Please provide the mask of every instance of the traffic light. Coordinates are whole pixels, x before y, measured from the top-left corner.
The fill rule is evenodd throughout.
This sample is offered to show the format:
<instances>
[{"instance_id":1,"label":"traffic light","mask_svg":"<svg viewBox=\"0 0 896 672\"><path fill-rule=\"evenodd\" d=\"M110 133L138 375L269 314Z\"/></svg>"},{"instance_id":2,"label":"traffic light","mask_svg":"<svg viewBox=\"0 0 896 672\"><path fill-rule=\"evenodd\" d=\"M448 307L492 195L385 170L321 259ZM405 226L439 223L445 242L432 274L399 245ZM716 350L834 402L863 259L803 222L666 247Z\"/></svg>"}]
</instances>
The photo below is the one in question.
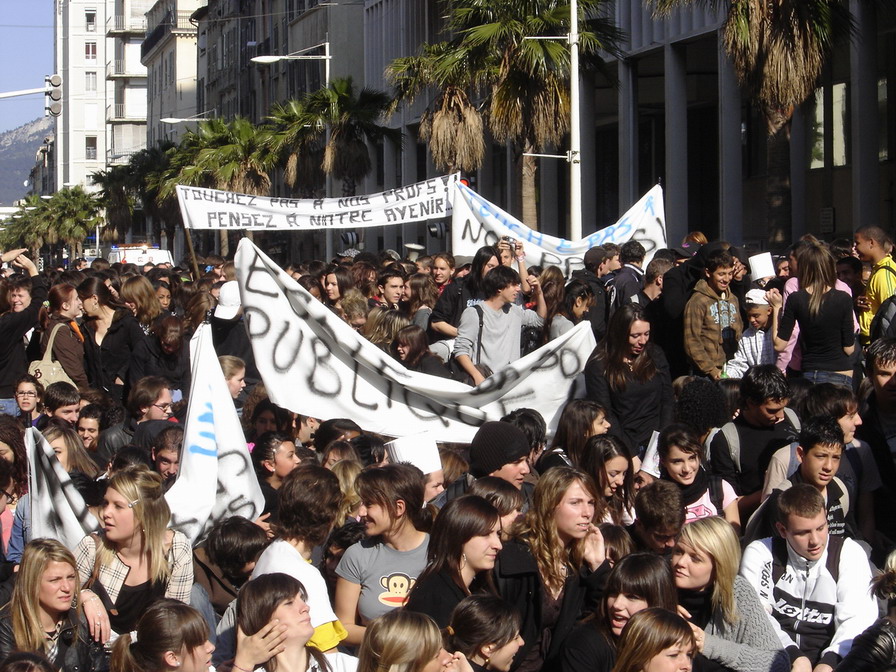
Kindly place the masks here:
<instances>
[{"instance_id":1,"label":"traffic light","mask_svg":"<svg viewBox=\"0 0 896 672\"><path fill-rule=\"evenodd\" d=\"M45 116L60 116L62 109L62 77L57 74L45 76Z\"/></svg>"}]
</instances>

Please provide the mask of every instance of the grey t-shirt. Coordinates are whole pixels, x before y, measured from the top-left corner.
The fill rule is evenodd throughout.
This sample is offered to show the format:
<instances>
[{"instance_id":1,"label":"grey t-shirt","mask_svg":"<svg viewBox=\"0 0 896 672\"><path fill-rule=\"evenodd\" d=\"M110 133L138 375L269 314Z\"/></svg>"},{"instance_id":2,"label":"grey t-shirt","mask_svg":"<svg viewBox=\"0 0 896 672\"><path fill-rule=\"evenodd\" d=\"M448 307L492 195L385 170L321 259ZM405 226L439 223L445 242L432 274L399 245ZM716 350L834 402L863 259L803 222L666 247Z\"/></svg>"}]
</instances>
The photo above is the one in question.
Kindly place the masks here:
<instances>
[{"instance_id":1,"label":"grey t-shirt","mask_svg":"<svg viewBox=\"0 0 896 672\"><path fill-rule=\"evenodd\" d=\"M346 550L336 569L338 576L361 586L358 611L364 624L396 608L402 607L412 586L426 565L429 534L416 549L408 551L398 551L389 547L378 538L365 539L353 545Z\"/></svg>"},{"instance_id":2,"label":"grey t-shirt","mask_svg":"<svg viewBox=\"0 0 896 672\"><path fill-rule=\"evenodd\" d=\"M453 353L456 357L461 354L468 355L474 364L480 363L487 365L495 374L520 358L522 326L543 326L543 319L534 311L524 309L516 305L506 305L503 309L495 310L484 302L479 305L483 313L483 325L481 341L481 352L477 344L479 329L479 315L475 307L466 308L461 317Z\"/></svg>"}]
</instances>

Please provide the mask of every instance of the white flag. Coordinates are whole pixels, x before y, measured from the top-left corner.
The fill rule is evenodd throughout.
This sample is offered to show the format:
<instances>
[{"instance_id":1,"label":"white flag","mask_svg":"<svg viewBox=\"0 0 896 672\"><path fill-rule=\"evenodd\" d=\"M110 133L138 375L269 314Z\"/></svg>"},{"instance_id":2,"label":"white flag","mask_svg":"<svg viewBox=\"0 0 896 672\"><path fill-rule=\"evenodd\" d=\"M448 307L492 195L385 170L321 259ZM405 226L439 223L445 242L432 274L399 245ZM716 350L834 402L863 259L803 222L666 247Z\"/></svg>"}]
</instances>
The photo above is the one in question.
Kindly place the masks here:
<instances>
[{"instance_id":1,"label":"white flag","mask_svg":"<svg viewBox=\"0 0 896 672\"><path fill-rule=\"evenodd\" d=\"M237 515L253 520L263 511L263 496L253 469L241 426L213 345L210 325L202 324L191 340L192 380L182 453L177 479L165 496L172 513L172 526L187 536L194 545L203 539L211 527L220 520Z\"/></svg>"},{"instance_id":2,"label":"white flag","mask_svg":"<svg viewBox=\"0 0 896 672\"><path fill-rule=\"evenodd\" d=\"M25 431L25 444L29 468L29 493L32 521L31 538L54 538L70 549L74 549L85 536L99 529L99 523L89 510L81 495L55 455L53 448L41 433L32 426Z\"/></svg>"},{"instance_id":3,"label":"white flag","mask_svg":"<svg viewBox=\"0 0 896 672\"><path fill-rule=\"evenodd\" d=\"M516 408L529 407L541 413L550 428L555 426L565 402L585 392L580 375L596 344L589 323L581 323L559 338L507 366L474 388L453 380L411 371L358 333L305 290L250 241L242 239L235 259L243 306L257 366L272 401L295 412L323 419L350 417L366 430L398 437L426 432L437 441L469 442L484 421L497 420Z\"/></svg>"}]
</instances>

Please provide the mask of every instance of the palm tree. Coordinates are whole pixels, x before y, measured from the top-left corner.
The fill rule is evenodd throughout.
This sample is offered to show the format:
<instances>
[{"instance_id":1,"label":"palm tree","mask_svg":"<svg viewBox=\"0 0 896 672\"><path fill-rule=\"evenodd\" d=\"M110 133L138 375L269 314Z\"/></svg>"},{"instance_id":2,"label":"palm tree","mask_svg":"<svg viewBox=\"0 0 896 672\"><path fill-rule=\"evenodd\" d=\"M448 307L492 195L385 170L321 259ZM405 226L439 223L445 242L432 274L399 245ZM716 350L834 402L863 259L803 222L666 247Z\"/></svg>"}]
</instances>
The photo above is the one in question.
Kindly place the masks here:
<instances>
[{"instance_id":1,"label":"palm tree","mask_svg":"<svg viewBox=\"0 0 896 672\"><path fill-rule=\"evenodd\" d=\"M474 172L481 166L485 152L483 119L478 107L471 102L468 92L480 89L477 74L470 66L467 50L458 45L443 42L435 44L423 44L419 56L397 58L387 68L386 75L396 91L396 106L399 101L409 103L432 86L437 90L435 99L424 111L420 119L419 132L421 138L428 143L435 167L450 174L460 171Z\"/></svg>"},{"instance_id":2,"label":"palm tree","mask_svg":"<svg viewBox=\"0 0 896 672\"><path fill-rule=\"evenodd\" d=\"M284 168L284 180L293 190L301 195L311 197L324 180L321 166L322 158L322 141L323 131L319 117L310 112L302 101L291 100L276 105L272 108L267 125L261 129L262 137L261 141L266 150L277 158L277 163Z\"/></svg>"},{"instance_id":3,"label":"palm tree","mask_svg":"<svg viewBox=\"0 0 896 672\"><path fill-rule=\"evenodd\" d=\"M176 146L169 140L163 140L155 146L144 149L131 156L128 165L130 173L136 185L136 192L145 213L155 221L159 221L168 241L173 241L177 227L183 225L179 205L176 197L172 195L165 197L160 194L163 181L171 162L170 152Z\"/></svg>"},{"instance_id":4,"label":"palm tree","mask_svg":"<svg viewBox=\"0 0 896 672\"><path fill-rule=\"evenodd\" d=\"M497 0L490 2L479 0L454 0L450 5L447 25L455 36L448 44L425 47L415 64L409 59L400 59L388 70L398 87L398 95L410 98L428 85L435 86L447 100L432 106L433 121L444 112L453 114L453 133L461 134L460 125L472 124L462 133L475 137L477 121L450 87L462 88L467 96L485 92L484 107L489 128L497 141L514 146L520 183L518 208L526 225L537 230L536 158L529 155L559 144L569 127L569 50L564 38L570 30L570 6L551 0ZM585 62L596 62L599 49L613 52L620 37L620 32L605 19L581 20L585 16L597 16L602 0L579 0L579 48ZM452 126L450 117L439 122ZM557 36L555 40L529 38ZM471 149L475 157L477 139ZM464 110L463 115L451 110Z\"/></svg>"},{"instance_id":5,"label":"palm tree","mask_svg":"<svg viewBox=\"0 0 896 672\"><path fill-rule=\"evenodd\" d=\"M788 240L791 228L789 150L790 124L794 110L814 92L822 69L830 56L836 41L848 33L853 21L845 0L702 0L712 8L727 8L727 17L722 28L722 41L744 90L755 101L765 117L768 133L767 149L768 167L766 190L770 243L781 244ZM655 0L657 12L664 13L675 7L696 4L696 0Z\"/></svg>"},{"instance_id":6,"label":"palm tree","mask_svg":"<svg viewBox=\"0 0 896 672\"><path fill-rule=\"evenodd\" d=\"M82 255L83 241L104 221L100 213L101 203L95 195L87 192L79 186L61 190L55 193L48 202L48 210L53 223L53 228L59 239L70 246L70 260Z\"/></svg>"},{"instance_id":7,"label":"palm tree","mask_svg":"<svg viewBox=\"0 0 896 672\"><path fill-rule=\"evenodd\" d=\"M372 164L366 143L387 139L400 143L401 135L399 130L379 124L390 108L391 98L383 92L365 88L356 94L352 77L332 79L328 87L308 94L303 101L305 108L312 116L314 126L329 127L329 138L325 146L322 167L324 172L343 182L343 195L354 196L357 183L372 171Z\"/></svg>"},{"instance_id":8,"label":"palm tree","mask_svg":"<svg viewBox=\"0 0 896 672\"><path fill-rule=\"evenodd\" d=\"M109 170L93 172L90 177L99 188L98 197L105 212L106 226L104 230L105 235L115 240L131 226L136 203L132 167L128 164L109 167ZM100 248L100 241L96 240L96 247Z\"/></svg>"},{"instance_id":9,"label":"palm tree","mask_svg":"<svg viewBox=\"0 0 896 672\"><path fill-rule=\"evenodd\" d=\"M48 203L38 195L33 194L26 197L18 210L7 222L4 229L0 234L0 245L5 249L11 249L24 246L30 250L33 259L38 259L40 255L40 250L49 240L53 235Z\"/></svg>"}]
</instances>

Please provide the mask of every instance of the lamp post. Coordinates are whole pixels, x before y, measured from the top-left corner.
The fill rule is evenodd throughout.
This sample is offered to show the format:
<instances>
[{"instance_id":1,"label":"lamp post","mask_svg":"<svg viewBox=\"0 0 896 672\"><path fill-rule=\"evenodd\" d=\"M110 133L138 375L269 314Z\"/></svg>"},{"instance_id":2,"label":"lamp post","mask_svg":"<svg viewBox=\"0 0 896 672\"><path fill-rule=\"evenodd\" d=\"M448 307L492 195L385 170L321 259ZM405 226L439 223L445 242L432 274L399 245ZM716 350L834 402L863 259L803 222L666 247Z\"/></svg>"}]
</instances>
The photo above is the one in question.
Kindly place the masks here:
<instances>
[{"instance_id":1,"label":"lamp post","mask_svg":"<svg viewBox=\"0 0 896 672\"><path fill-rule=\"evenodd\" d=\"M213 109L204 111L188 117L168 117L160 118L159 122L166 124L175 124L184 123L192 121L199 121L209 119L209 114L214 114L215 110Z\"/></svg>"}]
</instances>

